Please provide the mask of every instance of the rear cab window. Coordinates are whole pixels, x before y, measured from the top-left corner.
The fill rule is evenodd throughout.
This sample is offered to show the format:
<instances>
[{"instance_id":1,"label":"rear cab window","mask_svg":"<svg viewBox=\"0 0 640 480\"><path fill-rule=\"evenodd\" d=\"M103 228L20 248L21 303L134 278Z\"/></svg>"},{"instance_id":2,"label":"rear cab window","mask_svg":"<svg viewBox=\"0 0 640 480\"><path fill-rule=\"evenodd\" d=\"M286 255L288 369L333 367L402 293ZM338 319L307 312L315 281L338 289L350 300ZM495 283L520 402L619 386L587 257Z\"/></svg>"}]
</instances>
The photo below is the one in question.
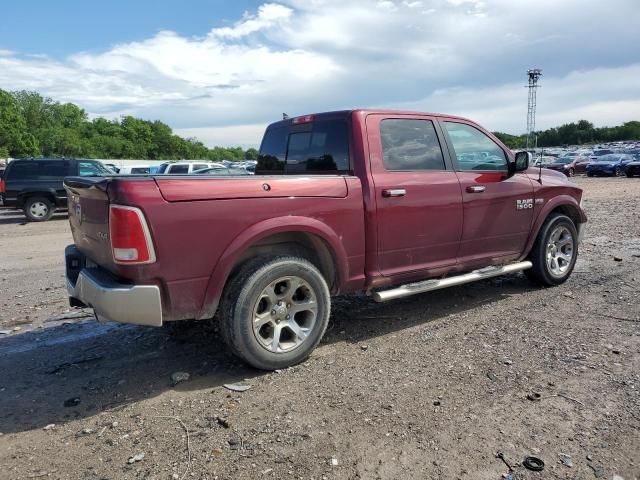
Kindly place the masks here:
<instances>
[{"instance_id":1,"label":"rear cab window","mask_svg":"<svg viewBox=\"0 0 640 480\"><path fill-rule=\"evenodd\" d=\"M283 124L276 124L269 127L265 133L258 157L258 162L255 169L257 174L347 174L350 170L348 124L346 118L338 118L324 119L320 118L298 124L291 122Z\"/></svg>"}]
</instances>

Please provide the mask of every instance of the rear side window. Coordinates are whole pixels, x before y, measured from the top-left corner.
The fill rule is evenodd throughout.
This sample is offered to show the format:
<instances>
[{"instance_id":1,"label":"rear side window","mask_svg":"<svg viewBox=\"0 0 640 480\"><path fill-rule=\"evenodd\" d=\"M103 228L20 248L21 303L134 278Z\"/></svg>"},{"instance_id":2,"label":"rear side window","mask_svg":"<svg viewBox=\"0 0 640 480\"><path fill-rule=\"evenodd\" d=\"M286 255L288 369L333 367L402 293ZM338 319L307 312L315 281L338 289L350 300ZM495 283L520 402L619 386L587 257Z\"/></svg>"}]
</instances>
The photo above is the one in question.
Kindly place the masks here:
<instances>
[{"instance_id":1,"label":"rear side window","mask_svg":"<svg viewBox=\"0 0 640 480\"><path fill-rule=\"evenodd\" d=\"M189 167L189 165L171 165L168 170L168 173L173 174L184 174L188 173Z\"/></svg>"},{"instance_id":2,"label":"rear side window","mask_svg":"<svg viewBox=\"0 0 640 480\"><path fill-rule=\"evenodd\" d=\"M29 160L27 161L19 161L13 162L8 172L8 176L12 179L28 180L29 179L60 178L70 175L70 163L67 161L55 161Z\"/></svg>"},{"instance_id":3,"label":"rear side window","mask_svg":"<svg viewBox=\"0 0 640 480\"><path fill-rule=\"evenodd\" d=\"M347 122L343 120L327 120L298 125L291 125L273 128L269 128L265 134L255 169L257 173L316 174L333 174L349 172L349 159Z\"/></svg>"},{"instance_id":4,"label":"rear side window","mask_svg":"<svg viewBox=\"0 0 640 480\"><path fill-rule=\"evenodd\" d=\"M431 170L445 170L444 158L440 144L438 140L433 122L428 120L406 119L386 119L381 122L380 129L383 152L383 161L385 169L394 171Z\"/></svg>"}]
</instances>

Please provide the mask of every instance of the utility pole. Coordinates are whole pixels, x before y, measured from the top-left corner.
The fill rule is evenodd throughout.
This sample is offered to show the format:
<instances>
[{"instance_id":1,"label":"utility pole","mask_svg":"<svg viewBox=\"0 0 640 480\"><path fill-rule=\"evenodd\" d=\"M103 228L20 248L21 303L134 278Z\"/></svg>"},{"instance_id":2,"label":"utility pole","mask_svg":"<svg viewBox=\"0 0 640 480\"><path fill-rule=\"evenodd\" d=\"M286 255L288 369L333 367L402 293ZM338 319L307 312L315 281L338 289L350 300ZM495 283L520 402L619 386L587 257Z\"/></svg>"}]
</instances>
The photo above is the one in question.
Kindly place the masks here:
<instances>
[{"instance_id":1,"label":"utility pole","mask_svg":"<svg viewBox=\"0 0 640 480\"><path fill-rule=\"evenodd\" d=\"M528 100L527 123L527 134L526 147L528 151L533 142L532 136L534 135L535 129L536 105L536 91L539 86L538 81L542 74L542 69L530 69L527 71L528 79ZM535 142L537 144L537 138Z\"/></svg>"}]
</instances>

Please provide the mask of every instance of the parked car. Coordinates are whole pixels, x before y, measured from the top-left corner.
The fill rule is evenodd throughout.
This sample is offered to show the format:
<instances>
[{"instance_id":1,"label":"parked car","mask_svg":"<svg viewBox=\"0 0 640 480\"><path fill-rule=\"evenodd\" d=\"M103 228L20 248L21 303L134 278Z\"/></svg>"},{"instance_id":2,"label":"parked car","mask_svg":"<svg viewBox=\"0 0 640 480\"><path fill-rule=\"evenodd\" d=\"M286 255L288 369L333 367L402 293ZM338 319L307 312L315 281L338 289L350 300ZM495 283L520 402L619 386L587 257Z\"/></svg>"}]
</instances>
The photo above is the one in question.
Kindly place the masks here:
<instances>
[{"instance_id":1,"label":"parked car","mask_svg":"<svg viewBox=\"0 0 640 480\"><path fill-rule=\"evenodd\" d=\"M568 177L572 177L576 174L586 172L586 167L591 161L589 157L577 154L575 155L559 157L544 167L564 173Z\"/></svg>"},{"instance_id":2,"label":"parked car","mask_svg":"<svg viewBox=\"0 0 640 480\"><path fill-rule=\"evenodd\" d=\"M634 160L633 155L623 154L606 154L608 155L598 156L596 160L591 161L586 168L586 172L588 177L597 176L620 176L625 170L625 166Z\"/></svg>"},{"instance_id":3,"label":"parked car","mask_svg":"<svg viewBox=\"0 0 640 480\"><path fill-rule=\"evenodd\" d=\"M57 208L67 208L67 199L63 181L66 176L110 176L114 174L99 161L78 159L60 159L36 158L34 159L17 159L10 162L0 182L0 206L22 209L28 220L36 222L49 220Z\"/></svg>"},{"instance_id":4,"label":"parked car","mask_svg":"<svg viewBox=\"0 0 640 480\"><path fill-rule=\"evenodd\" d=\"M139 174L139 175L152 173L152 166L147 164L140 164L136 165L127 165L120 167L118 173L124 175Z\"/></svg>"},{"instance_id":5,"label":"parked car","mask_svg":"<svg viewBox=\"0 0 640 480\"><path fill-rule=\"evenodd\" d=\"M541 167L539 166L545 167L555 162L556 161L556 157L546 155L542 155L537 157L533 165L536 167Z\"/></svg>"},{"instance_id":6,"label":"parked car","mask_svg":"<svg viewBox=\"0 0 640 480\"><path fill-rule=\"evenodd\" d=\"M92 307L99 319L158 326L171 320L219 318L221 334L235 354L257 368L272 370L302 362L319 343L328 325L332 294L367 291L375 301L381 302L523 270L536 283L550 286L566 282L574 267L586 217L581 205L582 190L556 171L529 169L530 153L513 154L496 137L472 121L453 116L390 111L358 110L316 114L279 121L267 127L260 149L256 175L239 178L153 177L69 178L64 181L69 193L70 224L75 244L66 248L67 282L71 305ZM85 210L91 215L91 222L82 221Z\"/></svg>"},{"instance_id":7,"label":"parked car","mask_svg":"<svg viewBox=\"0 0 640 480\"><path fill-rule=\"evenodd\" d=\"M227 176L234 176L249 175L252 173L242 168L215 167L210 167L193 172L193 174L198 175L204 175Z\"/></svg>"},{"instance_id":8,"label":"parked car","mask_svg":"<svg viewBox=\"0 0 640 480\"><path fill-rule=\"evenodd\" d=\"M157 173L162 174L169 174L173 175L178 174L190 174L195 171L211 167L215 165L222 165L220 164L213 164L210 162L195 162L182 161L178 162L169 162L161 164L158 169Z\"/></svg>"},{"instance_id":9,"label":"parked car","mask_svg":"<svg viewBox=\"0 0 640 480\"><path fill-rule=\"evenodd\" d=\"M625 165L625 173L627 177L632 177L638 175L640 176L640 159L636 158L630 162Z\"/></svg>"},{"instance_id":10,"label":"parked car","mask_svg":"<svg viewBox=\"0 0 640 480\"><path fill-rule=\"evenodd\" d=\"M111 170L115 173L119 173L120 169L119 167L112 163L103 163L107 168Z\"/></svg>"},{"instance_id":11,"label":"parked car","mask_svg":"<svg viewBox=\"0 0 640 480\"><path fill-rule=\"evenodd\" d=\"M590 156L591 161L597 160L599 157L616 153L614 150L610 149L605 149L599 148L601 149L594 149L591 155Z\"/></svg>"}]
</instances>

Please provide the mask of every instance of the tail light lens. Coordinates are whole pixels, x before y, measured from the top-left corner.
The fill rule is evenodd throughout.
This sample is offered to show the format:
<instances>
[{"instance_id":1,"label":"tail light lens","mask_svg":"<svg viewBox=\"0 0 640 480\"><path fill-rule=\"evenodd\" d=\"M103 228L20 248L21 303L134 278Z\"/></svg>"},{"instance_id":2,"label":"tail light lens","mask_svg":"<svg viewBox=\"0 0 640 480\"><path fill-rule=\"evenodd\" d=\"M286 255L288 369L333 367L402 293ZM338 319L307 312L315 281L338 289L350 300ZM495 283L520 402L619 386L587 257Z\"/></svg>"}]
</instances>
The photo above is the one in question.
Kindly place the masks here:
<instances>
[{"instance_id":1,"label":"tail light lens","mask_svg":"<svg viewBox=\"0 0 640 480\"><path fill-rule=\"evenodd\" d=\"M5 184L5 180L4 179L0 179L0 193L5 193L6 188Z\"/></svg>"},{"instance_id":2,"label":"tail light lens","mask_svg":"<svg viewBox=\"0 0 640 480\"><path fill-rule=\"evenodd\" d=\"M148 264L156 261L156 257L150 233L144 216L141 210L135 207L116 205L110 205L109 226L112 252L115 263L120 264Z\"/></svg>"}]
</instances>

